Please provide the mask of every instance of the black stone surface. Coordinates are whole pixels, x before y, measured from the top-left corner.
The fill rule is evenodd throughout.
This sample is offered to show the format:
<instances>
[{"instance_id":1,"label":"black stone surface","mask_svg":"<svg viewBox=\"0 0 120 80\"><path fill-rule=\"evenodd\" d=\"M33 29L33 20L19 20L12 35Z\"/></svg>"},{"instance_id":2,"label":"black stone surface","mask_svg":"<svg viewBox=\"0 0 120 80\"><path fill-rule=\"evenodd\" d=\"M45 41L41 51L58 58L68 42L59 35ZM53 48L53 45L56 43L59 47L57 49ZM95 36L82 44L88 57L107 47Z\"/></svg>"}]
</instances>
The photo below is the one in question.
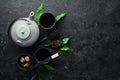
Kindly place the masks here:
<instances>
[{"instance_id":1,"label":"black stone surface","mask_svg":"<svg viewBox=\"0 0 120 80\"><path fill-rule=\"evenodd\" d=\"M1 0L0 3L0 57L0 80L120 80L120 0ZM54 71L48 71L41 66L31 71L23 71L19 69L16 62L16 58L20 55L25 53L26 54L34 54L34 48L30 48L28 49L22 48L16 45L10 40L8 38L7 31L10 24L14 19L22 17L26 17L28 16L30 11L34 11L38 8L41 3L44 3L45 9L46 12L50 12L54 14L55 16L61 13L62 12L66 12L67 16L63 19L57 24L56 23L55 29L56 31L61 33L61 38L69 36L73 36L73 37L70 42L70 46L73 50L69 52L65 53L64 53L58 58L52 61L51 64L57 69ZM52 31L50 31L41 30L41 37Z\"/></svg>"}]
</instances>

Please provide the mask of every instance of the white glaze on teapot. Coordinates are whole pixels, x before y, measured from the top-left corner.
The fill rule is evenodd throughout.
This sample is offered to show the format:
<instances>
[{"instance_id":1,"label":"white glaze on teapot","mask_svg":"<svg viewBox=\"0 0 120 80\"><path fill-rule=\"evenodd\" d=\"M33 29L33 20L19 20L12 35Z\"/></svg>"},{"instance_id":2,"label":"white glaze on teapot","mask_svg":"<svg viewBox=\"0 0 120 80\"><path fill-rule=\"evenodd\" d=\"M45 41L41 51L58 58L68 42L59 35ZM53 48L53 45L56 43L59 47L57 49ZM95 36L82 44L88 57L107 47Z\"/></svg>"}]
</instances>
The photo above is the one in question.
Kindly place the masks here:
<instances>
[{"instance_id":1,"label":"white glaze on teapot","mask_svg":"<svg viewBox=\"0 0 120 80\"><path fill-rule=\"evenodd\" d=\"M38 40L40 33L39 27L38 26L34 20L32 20L33 15L34 17L34 12L30 12L29 17L27 18L20 18L13 23L10 30L10 35L13 41L14 42L20 46L23 47L27 47L31 46Z\"/></svg>"}]
</instances>

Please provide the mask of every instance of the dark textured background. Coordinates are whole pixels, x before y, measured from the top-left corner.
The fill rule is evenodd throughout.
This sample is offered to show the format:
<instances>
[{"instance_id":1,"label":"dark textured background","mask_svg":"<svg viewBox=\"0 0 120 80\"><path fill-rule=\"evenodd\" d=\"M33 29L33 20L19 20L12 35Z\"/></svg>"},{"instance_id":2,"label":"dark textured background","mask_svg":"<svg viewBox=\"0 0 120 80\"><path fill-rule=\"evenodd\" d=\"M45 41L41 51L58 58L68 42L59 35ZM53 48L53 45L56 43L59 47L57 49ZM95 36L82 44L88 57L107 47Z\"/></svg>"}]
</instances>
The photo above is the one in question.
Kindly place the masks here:
<instances>
[{"instance_id":1,"label":"dark textured background","mask_svg":"<svg viewBox=\"0 0 120 80\"><path fill-rule=\"evenodd\" d=\"M0 57L0 80L120 80L120 0L1 0L0 3ZM8 39L7 32L7 30L11 22L16 18L22 17L26 17L28 16L30 11L34 11L38 8L41 3L44 3L45 9L46 12L50 12L54 14L55 16L61 13L62 12L66 12L67 16L61 21L56 25L56 31L60 32L61 33L61 37L73 36L73 37L70 42L70 47L74 49L70 52L62 54L60 57L52 61L51 63L56 69L56 71L48 71L42 67L40 67L31 71L26 72L19 69L16 63L16 58L23 53L28 53L32 54L34 50L35 49L27 49L21 48ZM42 34L47 34L44 32L48 32L41 30Z\"/></svg>"}]
</instances>

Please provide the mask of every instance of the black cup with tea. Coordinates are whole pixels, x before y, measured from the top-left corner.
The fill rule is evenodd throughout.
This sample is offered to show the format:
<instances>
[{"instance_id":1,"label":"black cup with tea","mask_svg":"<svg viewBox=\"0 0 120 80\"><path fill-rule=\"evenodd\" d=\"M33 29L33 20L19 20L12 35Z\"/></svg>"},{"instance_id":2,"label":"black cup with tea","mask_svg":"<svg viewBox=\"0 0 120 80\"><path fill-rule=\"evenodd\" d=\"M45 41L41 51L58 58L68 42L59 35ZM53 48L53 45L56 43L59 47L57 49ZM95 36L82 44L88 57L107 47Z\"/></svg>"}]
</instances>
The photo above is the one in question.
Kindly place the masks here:
<instances>
[{"instance_id":1,"label":"black cup with tea","mask_svg":"<svg viewBox=\"0 0 120 80\"><path fill-rule=\"evenodd\" d=\"M40 26L44 29L50 29L54 27L56 23L56 20L53 14L49 13L43 13L40 18Z\"/></svg>"},{"instance_id":2,"label":"black cup with tea","mask_svg":"<svg viewBox=\"0 0 120 80\"><path fill-rule=\"evenodd\" d=\"M38 63L42 62L42 61L51 56L51 54L49 50L50 49L44 48L40 48L36 50L38 51L35 52L35 58ZM50 62L48 61L44 63Z\"/></svg>"}]
</instances>

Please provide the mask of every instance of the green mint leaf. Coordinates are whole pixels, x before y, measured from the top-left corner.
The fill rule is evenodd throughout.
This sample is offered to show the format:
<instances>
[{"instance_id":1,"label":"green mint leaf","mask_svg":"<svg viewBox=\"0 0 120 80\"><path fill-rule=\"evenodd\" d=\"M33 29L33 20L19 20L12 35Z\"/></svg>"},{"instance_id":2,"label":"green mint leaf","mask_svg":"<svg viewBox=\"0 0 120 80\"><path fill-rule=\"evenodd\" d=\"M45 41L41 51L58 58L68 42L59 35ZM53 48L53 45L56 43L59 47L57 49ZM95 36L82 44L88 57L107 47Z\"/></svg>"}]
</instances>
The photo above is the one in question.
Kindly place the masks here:
<instances>
[{"instance_id":1,"label":"green mint leaf","mask_svg":"<svg viewBox=\"0 0 120 80\"><path fill-rule=\"evenodd\" d=\"M72 49L70 48L66 45L65 45L59 49L62 51L70 51Z\"/></svg>"},{"instance_id":2,"label":"green mint leaf","mask_svg":"<svg viewBox=\"0 0 120 80\"><path fill-rule=\"evenodd\" d=\"M39 21L41 14L45 13L44 12L44 5L42 3L35 13L34 20L39 26Z\"/></svg>"},{"instance_id":3,"label":"green mint leaf","mask_svg":"<svg viewBox=\"0 0 120 80\"><path fill-rule=\"evenodd\" d=\"M65 16L66 16L66 13L61 13L60 15L56 16L56 21L58 21Z\"/></svg>"},{"instance_id":4,"label":"green mint leaf","mask_svg":"<svg viewBox=\"0 0 120 80\"><path fill-rule=\"evenodd\" d=\"M47 64L42 65L48 70L53 71L55 70L55 68Z\"/></svg>"},{"instance_id":5,"label":"green mint leaf","mask_svg":"<svg viewBox=\"0 0 120 80\"><path fill-rule=\"evenodd\" d=\"M63 38L62 40L62 44L67 44L69 42L70 38Z\"/></svg>"}]
</instances>

